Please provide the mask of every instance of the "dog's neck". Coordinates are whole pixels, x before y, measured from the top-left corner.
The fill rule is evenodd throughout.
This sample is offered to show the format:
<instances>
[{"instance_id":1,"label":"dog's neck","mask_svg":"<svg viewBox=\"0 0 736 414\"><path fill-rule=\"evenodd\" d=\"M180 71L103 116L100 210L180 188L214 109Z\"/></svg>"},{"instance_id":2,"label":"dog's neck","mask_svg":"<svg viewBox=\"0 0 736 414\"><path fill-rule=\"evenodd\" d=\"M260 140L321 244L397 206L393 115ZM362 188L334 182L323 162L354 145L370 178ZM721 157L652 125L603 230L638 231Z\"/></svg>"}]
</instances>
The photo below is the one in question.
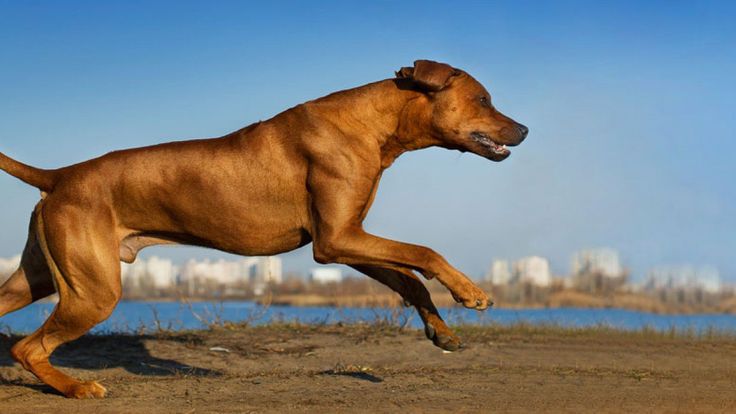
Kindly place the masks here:
<instances>
[{"instance_id":1,"label":"dog's neck","mask_svg":"<svg viewBox=\"0 0 736 414\"><path fill-rule=\"evenodd\" d=\"M309 109L319 111L319 116L334 121L333 125L339 125L342 133L360 140L375 139L381 150L381 160L382 168L388 168L402 153L425 148L439 144L431 135L431 116L428 98L423 94L410 88L400 80L388 79L352 89L338 92L305 104Z\"/></svg>"},{"instance_id":2,"label":"dog's neck","mask_svg":"<svg viewBox=\"0 0 736 414\"><path fill-rule=\"evenodd\" d=\"M402 81L391 80L387 82L389 91L394 91L393 111L396 121L396 128L389 135L384 135L381 144L382 167L387 168L403 153L438 145L439 141L432 135L431 118L431 109L429 98L422 93L414 90L401 88Z\"/></svg>"}]
</instances>

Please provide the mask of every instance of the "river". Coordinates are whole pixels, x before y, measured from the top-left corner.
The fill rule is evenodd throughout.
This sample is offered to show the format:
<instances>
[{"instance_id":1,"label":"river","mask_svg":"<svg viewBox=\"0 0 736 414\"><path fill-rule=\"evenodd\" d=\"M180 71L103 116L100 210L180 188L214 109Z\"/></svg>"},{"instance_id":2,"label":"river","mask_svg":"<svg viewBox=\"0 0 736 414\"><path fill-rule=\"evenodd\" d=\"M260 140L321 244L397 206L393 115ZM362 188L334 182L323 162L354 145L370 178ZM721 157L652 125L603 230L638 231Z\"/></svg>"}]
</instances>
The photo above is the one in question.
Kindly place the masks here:
<instances>
[{"instance_id":1,"label":"river","mask_svg":"<svg viewBox=\"0 0 736 414\"><path fill-rule=\"evenodd\" d=\"M94 328L93 332L149 332L159 326L166 329L175 330L204 328L208 323L248 321L253 324L261 324L278 321L284 322L295 321L305 323L370 322L381 319L405 322L410 326L421 327L421 321L412 309L398 311L389 309L273 306L265 308L249 301L217 302L197 302L189 304L177 302L152 302L122 301L108 320ZM458 308L440 310L448 323L495 324L509 325L519 323L576 327L606 326L626 330L640 330L646 328L662 331L672 330L698 332L709 330L736 333L736 315L712 314L680 315L661 315L621 309L593 309L571 308L541 309L492 309L483 313ZM53 310L54 303L37 303L0 319L0 328L5 332L23 333L35 330Z\"/></svg>"}]
</instances>

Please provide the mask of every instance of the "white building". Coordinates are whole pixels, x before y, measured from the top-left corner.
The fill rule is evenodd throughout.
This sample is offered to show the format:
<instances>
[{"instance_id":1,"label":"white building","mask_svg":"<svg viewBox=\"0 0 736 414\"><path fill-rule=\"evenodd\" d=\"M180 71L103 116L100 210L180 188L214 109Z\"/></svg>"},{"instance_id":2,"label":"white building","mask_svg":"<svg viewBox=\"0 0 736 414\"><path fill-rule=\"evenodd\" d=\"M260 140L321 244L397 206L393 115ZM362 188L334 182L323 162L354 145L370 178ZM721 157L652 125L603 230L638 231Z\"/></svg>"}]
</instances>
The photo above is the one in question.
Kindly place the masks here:
<instances>
[{"instance_id":1,"label":"white building","mask_svg":"<svg viewBox=\"0 0 736 414\"><path fill-rule=\"evenodd\" d=\"M323 283L340 282L342 279L342 269L335 267L322 267L311 269L309 276L309 280L313 282L319 283Z\"/></svg>"},{"instance_id":2,"label":"white building","mask_svg":"<svg viewBox=\"0 0 736 414\"><path fill-rule=\"evenodd\" d=\"M682 266L662 266L652 269L649 273L644 283L644 289L652 291L667 289L700 290L709 293L718 293L721 288L720 276L718 270L712 267L705 267L697 268L687 265Z\"/></svg>"},{"instance_id":3,"label":"white building","mask_svg":"<svg viewBox=\"0 0 736 414\"><path fill-rule=\"evenodd\" d=\"M527 283L542 287L551 286L552 278L549 262L546 258L535 256L530 256L518 260L513 264L514 272L513 278L516 283Z\"/></svg>"},{"instance_id":4,"label":"white building","mask_svg":"<svg viewBox=\"0 0 736 414\"><path fill-rule=\"evenodd\" d=\"M178 271L177 267L173 265L172 261L168 259L164 259L153 256L147 262L147 272L151 278L155 287L158 288L166 288L175 284Z\"/></svg>"},{"instance_id":5,"label":"white building","mask_svg":"<svg viewBox=\"0 0 736 414\"><path fill-rule=\"evenodd\" d=\"M176 284L176 277L179 269L168 259L163 259L153 255L150 259L138 259L132 264L123 263L121 269L121 277L124 283L139 287L150 283L153 287L161 289L170 287Z\"/></svg>"},{"instance_id":6,"label":"white building","mask_svg":"<svg viewBox=\"0 0 736 414\"><path fill-rule=\"evenodd\" d=\"M236 261L228 261L221 259L214 261L207 259L200 261L191 259L183 266L179 276L179 282L182 284L190 283L196 281L210 281L224 285L233 284L237 282L243 282L247 283L252 279L256 262L256 258L246 258Z\"/></svg>"},{"instance_id":7,"label":"white building","mask_svg":"<svg viewBox=\"0 0 736 414\"><path fill-rule=\"evenodd\" d=\"M499 286L504 285L508 285L512 280L512 276L511 267L509 261L505 260L494 260L492 264L491 268L486 278L489 281L493 284Z\"/></svg>"},{"instance_id":8,"label":"white building","mask_svg":"<svg viewBox=\"0 0 736 414\"><path fill-rule=\"evenodd\" d=\"M0 258L0 284L5 282L18 268L21 262L21 255L17 255L10 258Z\"/></svg>"},{"instance_id":9,"label":"white building","mask_svg":"<svg viewBox=\"0 0 736 414\"><path fill-rule=\"evenodd\" d=\"M274 283L278 284L283 281L282 266L282 261L279 257L271 256L261 257L257 258L255 275L256 279L265 283Z\"/></svg>"},{"instance_id":10,"label":"white building","mask_svg":"<svg viewBox=\"0 0 736 414\"><path fill-rule=\"evenodd\" d=\"M607 277L614 278L623 277L624 273L619 254L616 250L609 248L599 248L597 249L589 249L576 252L573 256L571 262L572 272L573 276L597 274Z\"/></svg>"},{"instance_id":11,"label":"white building","mask_svg":"<svg viewBox=\"0 0 736 414\"><path fill-rule=\"evenodd\" d=\"M237 284L252 284L254 292L258 295L264 293L269 283L281 283L283 279L282 262L278 257L270 256L266 257L250 257L232 261L222 259L215 261L208 259L202 261L190 260L183 266L179 278L179 283L191 288L198 282L210 281L225 286L231 286Z\"/></svg>"},{"instance_id":12,"label":"white building","mask_svg":"<svg viewBox=\"0 0 736 414\"><path fill-rule=\"evenodd\" d=\"M21 255L17 255L9 258L0 258L0 274L11 274L17 270L20 265L21 261Z\"/></svg>"},{"instance_id":13,"label":"white building","mask_svg":"<svg viewBox=\"0 0 736 414\"><path fill-rule=\"evenodd\" d=\"M271 256L273 257L258 257L252 270L252 274L253 290L254 294L259 296L263 294L267 291L267 286L271 283L281 283L283 278L282 275L282 262L280 258Z\"/></svg>"}]
</instances>

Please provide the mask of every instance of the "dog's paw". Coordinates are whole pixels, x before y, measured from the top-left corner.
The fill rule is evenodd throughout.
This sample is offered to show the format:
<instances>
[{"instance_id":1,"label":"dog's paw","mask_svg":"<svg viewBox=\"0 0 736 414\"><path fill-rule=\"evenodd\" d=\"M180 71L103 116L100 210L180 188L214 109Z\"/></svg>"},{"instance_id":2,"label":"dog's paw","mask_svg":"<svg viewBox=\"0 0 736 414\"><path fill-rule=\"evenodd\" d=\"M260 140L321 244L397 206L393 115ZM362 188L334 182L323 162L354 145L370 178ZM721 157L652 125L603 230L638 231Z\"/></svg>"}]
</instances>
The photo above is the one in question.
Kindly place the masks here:
<instances>
[{"instance_id":1,"label":"dog's paw","mask_svg":"<svg viewBox=\"0 0 736 414\"><path fill-rule=\"evenodd\" d=\"M452 296L457 303L462 303L464 307L481 311L493 306L493 302L484 291L476 286L471 284L471 285L465 287L461 290L456 292L452 292Z\"/></svg>"},{"instance_id":2,"label":"dog's paw","mask_svg":"<svg viewBox=\"0 0 736 414\"><path fill-rule=\"evenodd\" d=\"M463 347L461 340L449 330L445 332L440 332L430 323L425 324L425 336L432 341L434 345L446 351L456 351Z\"/></svg>"},{"instance_id":3,"label":"dog's paw","mask_svg":"<svg viewBox=\"0 0 736 414\"><path fill-rule=\"evenodd\" d=\"M95 381L89 381L87 382L83 382L77 383L69 387L67 391L64 394L69 398L81 399L104 398L106 394L107 390L101 385Z\"/></svg>"}]
</instances>

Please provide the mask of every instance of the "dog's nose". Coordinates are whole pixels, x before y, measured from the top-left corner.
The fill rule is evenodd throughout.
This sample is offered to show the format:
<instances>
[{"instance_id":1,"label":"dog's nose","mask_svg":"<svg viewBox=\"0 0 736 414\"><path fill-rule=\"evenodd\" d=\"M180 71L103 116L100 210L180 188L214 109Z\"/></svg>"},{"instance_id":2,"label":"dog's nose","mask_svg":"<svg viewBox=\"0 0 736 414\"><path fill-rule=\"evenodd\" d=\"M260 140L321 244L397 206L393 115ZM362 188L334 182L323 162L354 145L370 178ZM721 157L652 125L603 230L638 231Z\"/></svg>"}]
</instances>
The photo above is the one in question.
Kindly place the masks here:
<instances>
[{"instance_id":1,"label":"dog's nose","mask_svg":"<svg viewBox=\"0 0 736 414\"><path fill-rule=\"evenodd\" d=\"M525 139L528 134L529 131L528 127L525 126L521 124L517 124L517 128L521 140Z\"/></svg>"}]
</instances>

